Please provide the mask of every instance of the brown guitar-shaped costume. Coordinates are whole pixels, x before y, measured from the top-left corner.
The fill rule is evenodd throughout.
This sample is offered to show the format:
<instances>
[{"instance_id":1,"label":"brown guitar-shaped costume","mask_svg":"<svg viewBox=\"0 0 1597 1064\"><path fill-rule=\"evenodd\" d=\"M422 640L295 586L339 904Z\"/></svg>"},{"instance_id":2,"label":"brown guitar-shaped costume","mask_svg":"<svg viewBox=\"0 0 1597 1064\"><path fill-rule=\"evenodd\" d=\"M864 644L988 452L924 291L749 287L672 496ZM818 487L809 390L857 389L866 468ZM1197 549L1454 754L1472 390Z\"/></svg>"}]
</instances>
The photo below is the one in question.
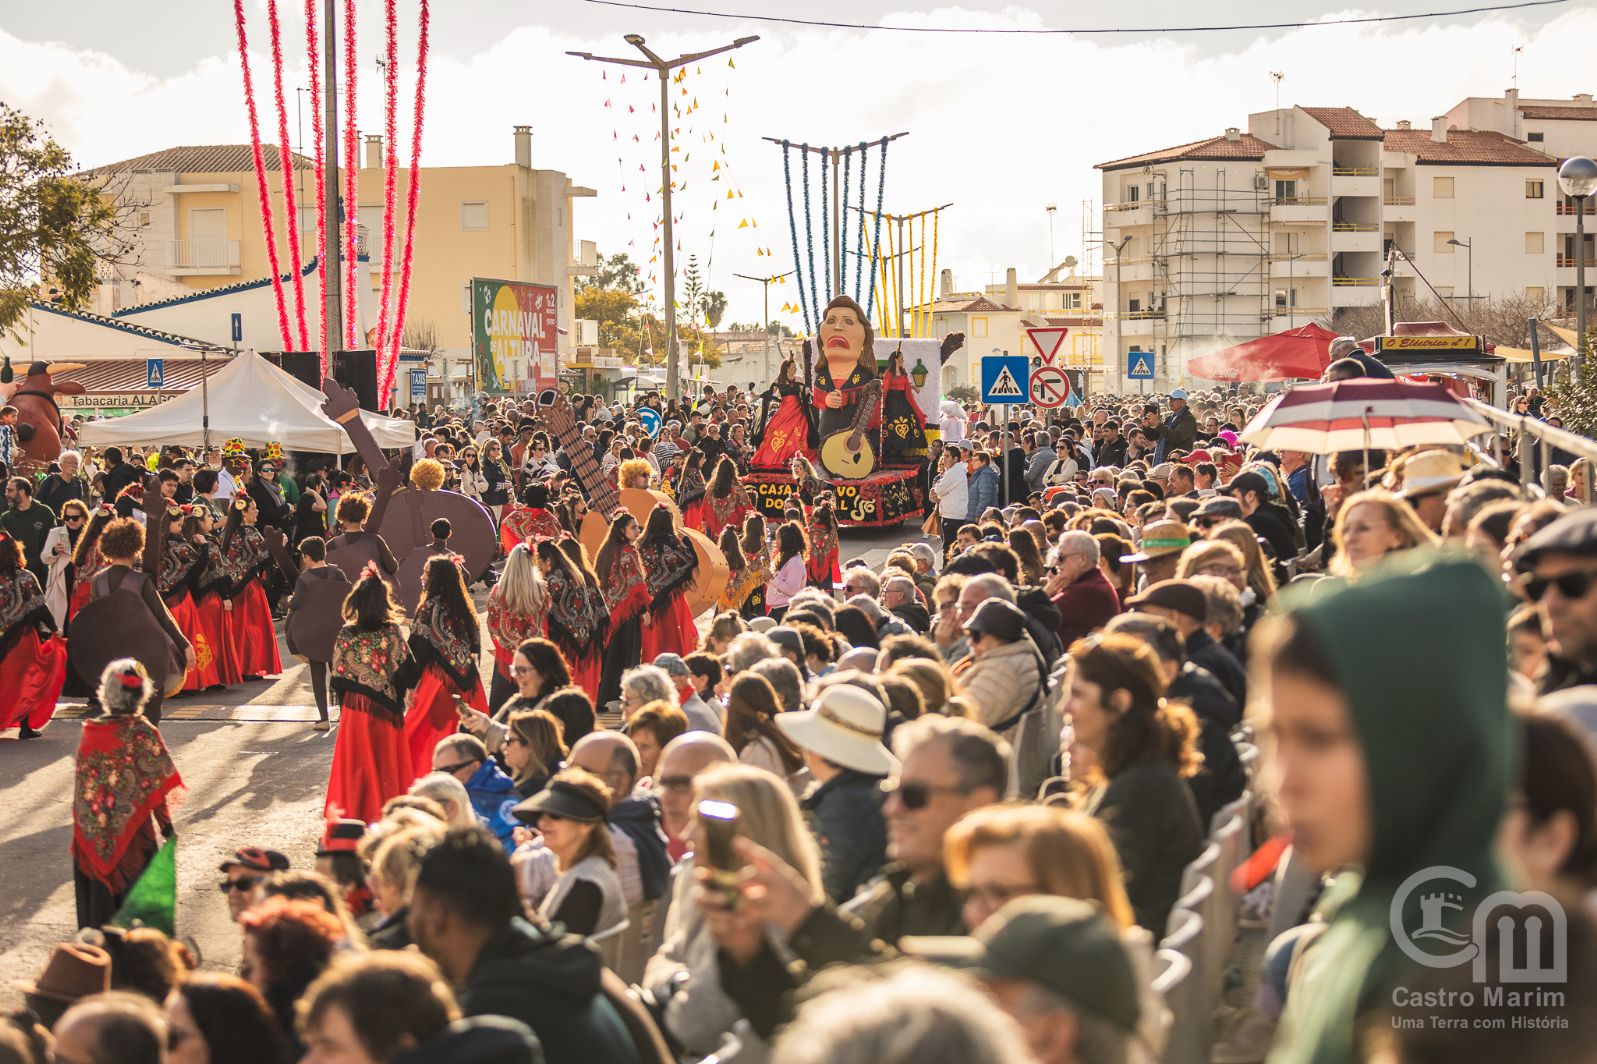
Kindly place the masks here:
<instances>
[{"instance_id":1,"label":"brown guitar-shaped costume","mask_svg":"<svg viewBox=\"0 0 1597 1064\"><path fill-rule=\"evenodd\" d=\"M574 473L587 494L589 505L579 536L591 559L596 558L616 509L625 507L642 525L654 506L663 502L670 510L678 533L694 546L698 562L693 582L685 596L694 616L715 605L730 578L730 570L724 554L707 536L697 530L683 527L679 512L668 496L652 490L626 489L618 495L593 459L592 450L582 439L569 405L563 396L549 388L539 395L539 405L545 424L571 459Z\"/></svg>"},{"instance_id":2,"label":"brown guitar-shaped costume","mask_svg":"<svg viewBox=\"0 0 1597 1064\"><path fill-rule=\"evenodd\" d=\"M381 489L367 528L380 534L400 565L396 577L399 600L408 612L414 613L421 596L421 574L431 553L430 523L439 518L447 518L451 525L450 550L463 557L468 583L481 578L496 555L497 539L492 517L480 503L462 494L445 490L427 491L399 484L390 464L360 418L357 395L328 378L321 387L328 400L321 405L324 413L342 426Z\"/></svg>"},{"instance_id":3,"label":"brown guitar-shaped costume","mask_svg":"<svg viewBox=\"0 0 1597 1064\"><path fill-rule=\"evenodd\" d=\"M76 380L57 383L52 380L51 368L41 361L34 361L9 402L18 412L16 438L21 451L21 456L13 456L14 474L41 471L60 457L63 449L63 422L54 396L83 394L86 388ZM55 370L63 372L82 368L82 364L54 366Z\"/></svg>"}]
</instances>

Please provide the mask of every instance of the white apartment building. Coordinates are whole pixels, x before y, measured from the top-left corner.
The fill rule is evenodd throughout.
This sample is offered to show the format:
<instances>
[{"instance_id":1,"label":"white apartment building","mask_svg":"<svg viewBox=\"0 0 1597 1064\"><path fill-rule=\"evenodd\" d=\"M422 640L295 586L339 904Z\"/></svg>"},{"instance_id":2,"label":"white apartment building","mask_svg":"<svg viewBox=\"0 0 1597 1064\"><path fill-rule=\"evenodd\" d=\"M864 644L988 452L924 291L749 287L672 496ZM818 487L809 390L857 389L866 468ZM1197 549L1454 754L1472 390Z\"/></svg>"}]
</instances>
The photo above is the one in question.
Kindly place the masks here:
<instances>
[{"instance_id":1,"label":"white apartment building","mask_svg":"<svg viewBox=\"0 0 1597 1064\"><path fill-rule=\"evenodd\" d=\"M1104 323L1100 278L1075 274L1075 259L1068 259L1031 284L1019 282L1017 269L1008 267L1004 283L988 283L983 292L955 291L952 270L941 270L937 299L927 307L931 316L928 335L941 339L953 332L965 333L965 345L942 366L944 394L953 388L980 386L980 358L996 353L1036 355L1025 338L1029 328L1065 328L1069 330L1056 356L1061 366L1086 371L1093 386L1102 387L1101 373L1104 367L1103 343Z\"/></svg>"},{"instance_id":2,"label":"white apartment building","mask_svg":"<svg viewBox=\"0 0 1597 1064\"><path fill-rule=\"evenodd\" d=\"M1394 276L1399 303L1431 294L1458 300L1522 291L1573 306L1573 205L1561 200L1555 173L1562 156L1597 153L1597 111L1588 95L1569 101L1520 101L1512 91L1503 100L1469 99L1422 129L1405 122L1386 130L1349 107L1292 107L1250 115L1246 132L1234 127L1219 136L1102 164L1106 366L1124 368L1130 351L1154 351L1160 382L1183 381L1188 358L1315 320L1334 322L1339 309L1377 302L1386 249L1394 243L1423 275L1401 261Z\"/></svg>"}]
</instances>

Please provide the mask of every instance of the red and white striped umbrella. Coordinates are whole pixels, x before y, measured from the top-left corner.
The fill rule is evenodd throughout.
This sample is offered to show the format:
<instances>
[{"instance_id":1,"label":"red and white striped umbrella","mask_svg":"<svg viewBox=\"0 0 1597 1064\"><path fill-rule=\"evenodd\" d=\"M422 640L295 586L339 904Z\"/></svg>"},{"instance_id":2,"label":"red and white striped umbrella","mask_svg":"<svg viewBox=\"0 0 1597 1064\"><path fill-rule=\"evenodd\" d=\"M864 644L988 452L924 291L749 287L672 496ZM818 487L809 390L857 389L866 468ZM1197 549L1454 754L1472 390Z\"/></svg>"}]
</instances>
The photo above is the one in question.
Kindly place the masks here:
<instances>
[{"instance_id":1,"label":"red and white striped umbrella","mask_svg":"<svg viewBox=\"0 0 1597 1064\"><path fill-rule=\"evenodd\" d=\"M1383 379L1360 378L1331 383L1299 386L1272 399L1242 432L1239 439L1261 449L1298 451L1313 454L1327 454L1364 449L1398 450L1418 445L1461 445L1474 437L1491 431L1493 426L1438 383Z\"/></svg>"}]
</instances>

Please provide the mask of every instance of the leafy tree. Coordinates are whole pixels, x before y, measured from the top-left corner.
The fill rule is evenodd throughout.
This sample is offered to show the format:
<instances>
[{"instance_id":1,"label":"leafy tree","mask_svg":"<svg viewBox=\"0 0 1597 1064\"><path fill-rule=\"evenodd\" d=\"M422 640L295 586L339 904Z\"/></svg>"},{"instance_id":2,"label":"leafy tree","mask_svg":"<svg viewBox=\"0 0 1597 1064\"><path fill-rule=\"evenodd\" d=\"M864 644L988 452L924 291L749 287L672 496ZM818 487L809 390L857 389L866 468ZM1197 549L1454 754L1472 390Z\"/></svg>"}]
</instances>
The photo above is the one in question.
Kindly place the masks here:
<instances>
[{"instance_id":1,"label":"leafy tree","mask_svg":"<svg viewBox=\"0 0 1597 1064\"><path fill-rule=\"evenodd\" d=\"M633 294L619 289L590 287L578 289L574 303L575 317L595 320L598 324L600 347L627 347L629 338L635 339L638 328L637 300Z\"/></svg>"},{"instance_id":2,"label":"leafy tree","mask_svg":"<svg viewBox=\"0 0 1597 1064\"><path fill-rule=\"evenodd\" d=\"M1554 412L1563 420L1564 429L1586 436L1597 436L1597 362L1593 358L1594 345L1592 333L1588 332L1582 345L1583 350L1578 369L1572 372L1564 365L1555 371L1554 383L1546 390Z\"/></svg>"},{"instance_id":3,"label":"leafy tree","mask_svg":"<svg viewBox=\"0 0 1597 1064\"><path fill-rule=\"evenodd\" d=\"M599 255L596 268L592 273L579 277L574 285L578 292L594 289L614 290L636 295L645 291L640 269L626 253L617 253L609 256Z\"/></svg>"},{"instance_id":4,"label":"leafy tree","mask_svg":"<svg viewBox=\"0 0 1597 1064\"><path fill-rule=\"evenodd\" d=\"M9 106L0 103L0 329L10 329L24 316L29 301L46 285L50 299L67 309L80 309L88 300L97 285L97 267L129 249L119 238L118 212L111 197L75 176L71 155L46 133L42 124Z\"/></svg>"}]
</instances>

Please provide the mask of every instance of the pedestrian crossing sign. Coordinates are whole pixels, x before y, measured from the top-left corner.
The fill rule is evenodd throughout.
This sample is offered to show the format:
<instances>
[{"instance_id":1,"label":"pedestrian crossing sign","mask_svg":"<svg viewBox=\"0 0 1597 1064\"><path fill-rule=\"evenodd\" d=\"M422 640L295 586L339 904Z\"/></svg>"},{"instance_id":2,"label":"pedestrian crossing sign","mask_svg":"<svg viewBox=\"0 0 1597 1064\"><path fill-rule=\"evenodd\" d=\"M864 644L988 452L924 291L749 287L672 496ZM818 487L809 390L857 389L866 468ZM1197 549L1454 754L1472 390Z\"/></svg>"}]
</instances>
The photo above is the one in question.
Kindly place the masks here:
<instances>
[{"instance_id":1,"label":"pedestrian crossing sign","mask_svg":"<svg viewBox=\"0 0 1597 1064\"><path fill-rule=\"evenodd\" d=\"M1029 401L1029 360L1026 356L994 355L981 358L981 384L982 402L989 404L1023 404Z\"/></svg>"},{"instance_id":2,"label":"pedestrian crossing sign","mask_svg":"<svg viewBox=\"0 0 1597 1064\"><path fill-rule=\"evenodd\" d=\"M1154 380L1154 352L1134 350L1128 353L1128 378L1134 380Z\"/></svg>"}]
</instances>

